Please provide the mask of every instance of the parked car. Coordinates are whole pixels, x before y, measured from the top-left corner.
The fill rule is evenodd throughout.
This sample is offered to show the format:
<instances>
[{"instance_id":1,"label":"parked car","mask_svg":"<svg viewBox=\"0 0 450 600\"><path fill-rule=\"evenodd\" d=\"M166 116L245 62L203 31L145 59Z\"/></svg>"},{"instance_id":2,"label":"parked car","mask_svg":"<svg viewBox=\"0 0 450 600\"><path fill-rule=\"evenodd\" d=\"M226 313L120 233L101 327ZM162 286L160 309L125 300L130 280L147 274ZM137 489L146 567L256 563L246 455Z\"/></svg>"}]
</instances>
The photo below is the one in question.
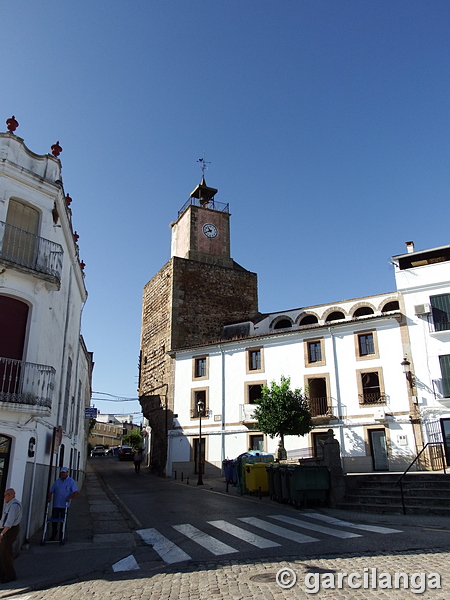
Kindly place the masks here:
<instances>
[{"instance_id":1,"label":"parked car","mask_svg":"<svg viewBox=\"0 0 450 600\"><path fill-rule=\"evenodd\" d=\"M102 445L95 445L91 452L91 457L100 456L105 456L106 454L106 450L104 446Z\"/></svg>"},{"instance_id":2,"label":"parked car","mask_svg":"<svg viewBox=\"0 0 450 600\"><path fill-rule=\"evenodd\" d=\"M120 446L119 449L118 454L119 460L133 460L135 452L132 448L133 447L125 446Z\"/></svg>"}]
</instances>

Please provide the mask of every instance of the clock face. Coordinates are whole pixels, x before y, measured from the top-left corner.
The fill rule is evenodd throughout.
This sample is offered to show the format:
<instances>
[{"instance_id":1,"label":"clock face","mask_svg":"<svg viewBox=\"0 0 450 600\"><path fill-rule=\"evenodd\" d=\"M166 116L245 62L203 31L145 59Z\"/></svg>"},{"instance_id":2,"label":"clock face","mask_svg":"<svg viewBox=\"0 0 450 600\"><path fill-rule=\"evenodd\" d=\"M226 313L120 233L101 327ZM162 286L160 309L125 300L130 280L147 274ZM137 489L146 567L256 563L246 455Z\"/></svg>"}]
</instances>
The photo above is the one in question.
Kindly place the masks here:
<instances>
[{"instance_id":1,"label":"clock face","mask_svg":"<svg viewBox=\"0 0 450 600\"><path fill-rule=\"evenodd\" d=\"M212 224L208 223L204 224L202 229L205 236L212 239L213 238L217 237L218 233L218 230L216 226Z\"/></svg>"}]
</instances>

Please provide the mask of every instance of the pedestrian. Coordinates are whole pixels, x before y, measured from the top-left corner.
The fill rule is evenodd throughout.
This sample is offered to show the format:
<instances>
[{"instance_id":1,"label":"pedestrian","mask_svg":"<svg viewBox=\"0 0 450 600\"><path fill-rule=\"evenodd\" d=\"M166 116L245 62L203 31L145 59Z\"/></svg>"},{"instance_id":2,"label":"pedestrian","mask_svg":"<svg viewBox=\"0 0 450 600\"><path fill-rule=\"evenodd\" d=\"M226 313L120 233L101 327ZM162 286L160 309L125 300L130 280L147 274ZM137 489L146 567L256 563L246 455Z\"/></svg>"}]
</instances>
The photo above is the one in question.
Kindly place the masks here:
<instances>
[{"instance_id":1,"label":"pedestrian","mask_svg":"<svg viewBox=\"0 0 450 600\"><path fill-rule=\"evenodd\" d=\"M140 473L140 467L142 460L142 449L139 449L135 452L134 457L134 461L135 473Z\"/></svg>"},{"instance_id":2,"label":"pedestrian","mask_svg":"<svg viewBox=\"0 0 450 600\"><path fill-rule=\"evenodd\" d=\"M78 489L74 480L69 476L67 467L62 467L60 470L60 477L53 484L50 489L48 496L48 500L49 502L53 493L53 498L52 519L64 519L66 507L70 506L70 502L78 493ZM49 541L55 541L57 534L57 526L58 522L52 522L52 534ZM62 538L62 523L61 521L60 530L60 541Z\"/></svg>"},{"instance_id":3,"label":"pedestrian","mask_svg":"<svg viewBox=\"0 0 450 600\"><path fill-rule=\"evenodd\" d=\"M22 507L20 502L15 497L15 489L9 488L4 493L4 506L2 522L2 529L0 535L0 564L1 582L6 583L17 580L13 562L13 545L18 536L20 528L19 524L21 520L22 512Z\"/></svg>"}]
</instances>

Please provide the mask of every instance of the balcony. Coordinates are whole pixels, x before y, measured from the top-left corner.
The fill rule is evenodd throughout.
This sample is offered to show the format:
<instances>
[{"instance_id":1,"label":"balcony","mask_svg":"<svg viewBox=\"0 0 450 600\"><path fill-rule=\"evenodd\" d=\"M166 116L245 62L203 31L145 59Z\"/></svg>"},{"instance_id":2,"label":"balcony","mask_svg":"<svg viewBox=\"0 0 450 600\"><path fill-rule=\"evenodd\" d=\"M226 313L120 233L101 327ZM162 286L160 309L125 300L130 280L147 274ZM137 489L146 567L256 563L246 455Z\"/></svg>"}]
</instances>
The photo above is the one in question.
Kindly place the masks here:
<instances>
[{"instance_id":1,"label":"balcony","mask_svg":"<svg viewBox=\"0 0 450 600\"><path fill-rule=\"evenodd\" d=\"M325 424L332 420L337 418L333 413L332 398L328 397L317 397L315 398L309 398L308 402L313 422L314 425Z\"/></svg>"},{"instance_id":2,"label":"balcony","mask_svg":"<svg viewBox=\"0 0 450 600\"><path fill-rule=\"evenodd\" d=\"M53 367L31 363L0 357L0 407L4 410L16 410L38 414L50 414L55 377L55 371Z\"/></svg>"},{"instance_id":3,"label":"balcony","mask_svg":"<svg viewBox=\"0 0 450 600\"><path fill-rule=\"evenodd\" d=\"M252 404L241 404L239 407L240 411L240 415L239 419L241 423L256 423L257 421L254 417L254 412L256 408L256 405Z\"/></svg>"},{"instance_id":4,"label":"balcony","mask_svg":"<svg viewBox=\"0 0 450 600\"><path fill-rule=\"evenodd\" d=\"M63 250L61 245L22 230L0 221L0 261L8 263L14 267L22 270L34 272L55 283L59 286L61 278L63 259Z\"/></svg>"},{"instance_id":5,"label":"balcony","mask_svg":"<svg viewBox=\"0 0 450 600\"><path fill-rule=\"evenodd\" d=\"M385 405L387 402L387 398L386 394L383 394L378 391L363 391L363 393L358 395L359 397L359 402L360 406L373 405Z\"/></svg>"}]
</instances>

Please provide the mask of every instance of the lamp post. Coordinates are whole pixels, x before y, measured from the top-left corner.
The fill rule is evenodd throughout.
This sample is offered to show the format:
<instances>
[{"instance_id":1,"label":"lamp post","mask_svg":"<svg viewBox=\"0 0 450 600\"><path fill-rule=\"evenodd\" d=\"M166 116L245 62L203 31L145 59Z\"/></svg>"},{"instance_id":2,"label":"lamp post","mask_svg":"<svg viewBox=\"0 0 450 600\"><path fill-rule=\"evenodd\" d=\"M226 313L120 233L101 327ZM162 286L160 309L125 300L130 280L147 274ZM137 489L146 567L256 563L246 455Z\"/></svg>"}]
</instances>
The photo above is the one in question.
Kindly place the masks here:
<instances>
[{"instance_id":1,"label":"lamp post","mask_svg":"<svg viewBox=\"0 0 450 600\"><path fill-rule=\"evenodd\" d=\"M202 442L201 421L203 412L205 405L203 401L199 400L197 404L199 419L199 433L198 456L198 478L197 485L203 485L202 468Z\"/></svg>"}]
</instances>

